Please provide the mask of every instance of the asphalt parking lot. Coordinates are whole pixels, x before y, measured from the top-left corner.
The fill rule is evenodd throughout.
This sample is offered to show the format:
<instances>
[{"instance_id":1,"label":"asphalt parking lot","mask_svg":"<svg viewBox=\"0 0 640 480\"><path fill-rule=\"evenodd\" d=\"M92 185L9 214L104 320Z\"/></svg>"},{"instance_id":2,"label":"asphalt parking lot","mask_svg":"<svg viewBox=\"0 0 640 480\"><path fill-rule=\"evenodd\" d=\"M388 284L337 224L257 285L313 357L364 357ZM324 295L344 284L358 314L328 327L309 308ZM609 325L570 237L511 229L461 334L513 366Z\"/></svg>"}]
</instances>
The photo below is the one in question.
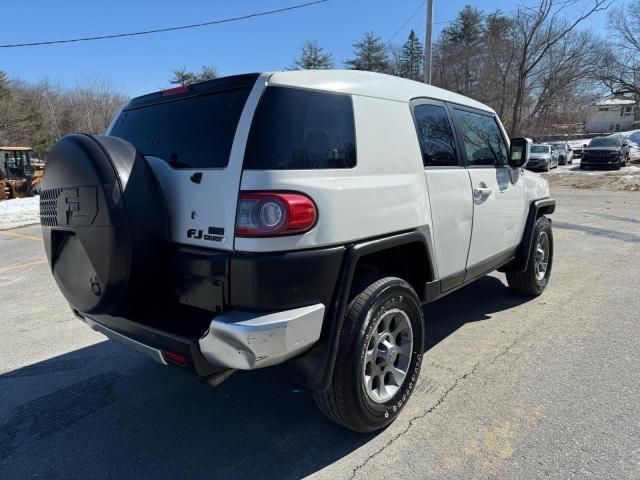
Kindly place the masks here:
<instances>
[{"instance_id":1,"label":"asphalt parking lot","mask_svg":"<svg viewBox=\"0 0 640 480\"><path fill-rule=\"evenodd\" d=\"M48 272L38 226L0 231L0 478L286 478L510 478L593 478L638 479L640 474L640 193L557 188L552 192L559 205L554 215L555 259L550 287L541 297L531 300L508 291L503 274L494 274L425 308L428 342L423 369L415 394L398 420L385 431L371 435L355 434L332 424L317 411L310 395L279 380L271 370L236 374L216 389L202 385L175 369L164 367L105 339L74 318Z\"/></svg>"}]
</instances>

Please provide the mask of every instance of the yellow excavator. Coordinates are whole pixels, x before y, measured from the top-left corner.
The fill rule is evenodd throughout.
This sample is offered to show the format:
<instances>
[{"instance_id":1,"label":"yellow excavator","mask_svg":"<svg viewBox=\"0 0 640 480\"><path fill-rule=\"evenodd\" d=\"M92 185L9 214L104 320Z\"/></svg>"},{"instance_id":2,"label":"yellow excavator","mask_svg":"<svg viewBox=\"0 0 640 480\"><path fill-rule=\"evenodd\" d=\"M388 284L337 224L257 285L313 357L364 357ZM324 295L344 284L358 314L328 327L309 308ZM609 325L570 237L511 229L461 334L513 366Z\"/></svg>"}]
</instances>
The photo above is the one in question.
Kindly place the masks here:
<instances>
[{"instance_id":1,"label":"yellow excavator","mask_svg":"<svg viewBox=\"0 0 640 480\"><path fill-rule=\"evenodd\" d=\"M44 163L36 158L34 152L30 147L20 146L0 146L0 200L16 198L26 197L38 194L44 171Z\"/></svg>"}]
</instances>

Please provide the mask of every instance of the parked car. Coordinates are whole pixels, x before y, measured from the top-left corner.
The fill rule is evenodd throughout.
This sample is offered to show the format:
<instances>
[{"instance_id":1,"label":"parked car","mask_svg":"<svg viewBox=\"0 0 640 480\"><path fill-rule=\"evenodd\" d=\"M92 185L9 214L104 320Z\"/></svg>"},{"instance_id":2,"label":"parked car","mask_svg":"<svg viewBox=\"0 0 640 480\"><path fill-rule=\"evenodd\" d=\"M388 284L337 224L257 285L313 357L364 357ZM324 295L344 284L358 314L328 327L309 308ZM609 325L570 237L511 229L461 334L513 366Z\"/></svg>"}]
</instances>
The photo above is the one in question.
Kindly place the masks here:
<instances>
[{"instance_id":1,"label":"parked car","mask_svg":"<svg viewBox=\"0 0 640 480\"><path fill-rule=\"evenodd\" d=\"M572 147L568 142L562 141L552 141L544 143L548 145L552 145L558 154L558 161L559 165L572 164L574 156Z\"/></svg>"},{"instance_id":2,"label":"parked car","mask_svg":"<svg viewBox=\"0 0 640 480\"><path fill-rule=\"evenodd\" d=\"M313 392L320 410L335 422L362 433L385 427L397 417L415 388L424 355L425 320L422 307L497 269L505 272L509 286L524 295L539 296L549 283L554 251L551 224L547 217L556 208L546 180L521 168L529 158L530 140L509 139L493 109L466 97L422 83L376 73L353 71L310 70L232 76L133 98L113 122L106 137L77 134L64 137L49 152L41 197L41 219L45 248L55 280L77 316L90 327L164 364L188 371L216 386L236 370L250 370L277 365L284 377Z\"/></svg>"},{"instance_id":3,"label":"parked car","mask_svg":"<svg viewBox=\"0 0 640 480\"><path fill-rule=\"evenodd\" d=\"M530 158L525 167L530 170L547 171L558 166L558 152L552 145L544 144L532 144L530 151Z\"/></svg>"},{"instance_id":4,"label":"parked car","mask_svg":"<svg viewBox=\"0 0 640 480\"><path fill-rule=\"evenodd\" d=\"M575 159L579 159L582 157L583 147L584 146L573 146L572 149L572 158Z\"/></svg>"},{"instance_id":5,"label":"parked car","mask_svg":"<svg viewBox=\"0 0 640 480\"><path fill-rule=\"evenodd\" d=\"M626 165L629 160L630 156L628 141L624 138L612 135L612 136L597 137L592 139L587 147L583 151L580 166L581 169L586 169L590 167L604 167L613 168L617 170Z\"/></svg>"}]
</instances>

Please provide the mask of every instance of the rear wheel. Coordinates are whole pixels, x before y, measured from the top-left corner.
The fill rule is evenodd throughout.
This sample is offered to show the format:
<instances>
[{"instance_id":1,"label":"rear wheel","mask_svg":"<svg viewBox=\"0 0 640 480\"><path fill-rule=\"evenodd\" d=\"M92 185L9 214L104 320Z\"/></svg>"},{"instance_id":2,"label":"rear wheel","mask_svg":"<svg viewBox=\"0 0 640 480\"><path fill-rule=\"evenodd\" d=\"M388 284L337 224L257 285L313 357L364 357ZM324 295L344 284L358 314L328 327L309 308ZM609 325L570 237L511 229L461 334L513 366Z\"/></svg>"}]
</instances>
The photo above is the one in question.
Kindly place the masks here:
<instances>
[{"instance_id":1,"label":"rear wheel","mask_svg":"<svg viewBox=\"0 0 640 480\"><path fill-rule=\"evenodd\" d=\"M340 345L331 383L328 391L315 395L316 403L322 412L333 421L357 432L369 432L386 427L398 416L414 389L420 370L422 361L424 326L422 310L417 295L409 284L400 278L385 277L357 290L347 309L340 338Z\"/></svg>"},{"instance_id":2,"label":"rear wheel","mask_svg":"<svg viewBox=\"0 0 640 480\"><path fill-rule=\"evenodd\" d=\"M553 259L553 239L551 223L547 217L543 216L536 221L533 231L533 239L529 256L526 268L523 272L507 272L507 279L508 285L515 290L525 295L536 296L540 295L545 289L549 281Z\"/></svg>"}]
</instances>

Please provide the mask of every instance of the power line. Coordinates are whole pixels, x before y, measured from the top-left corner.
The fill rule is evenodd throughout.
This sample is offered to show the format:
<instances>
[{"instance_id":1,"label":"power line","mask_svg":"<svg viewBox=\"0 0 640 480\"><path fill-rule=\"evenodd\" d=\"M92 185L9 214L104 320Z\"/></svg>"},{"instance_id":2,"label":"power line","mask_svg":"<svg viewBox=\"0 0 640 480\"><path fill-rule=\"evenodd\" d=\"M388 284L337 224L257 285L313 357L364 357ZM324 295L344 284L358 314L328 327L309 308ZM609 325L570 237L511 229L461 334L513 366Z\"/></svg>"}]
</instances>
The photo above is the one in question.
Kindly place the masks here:
<instances>
[{"instance_id":1,"label":"power line","mask_svg":"<svg viewBox=\"0 0 640 480\"><path fill-rule=\"evenodd\" d=\"M275 14L311 6L327 2L330 0L317 0L311 2L278 9L255 13L242 16L210 21L194 24L132 32L70 39L55 40L25 43L9 44L1 44L0 48L11 48L61 44L100 40L127 37L137 36L196 28L239 21L247 19Z\"/></svg>"},{"instance_id":2,"label":"power line","mask_svg":"<svg viewBox=\"0 0 640 480\"><path fill-rule=\"evenodd\" d=\"M413 12L395 32L387 41L386 43L387 47L391 42L404 28L420 10L424 5L426 1L427 0L423 0Z\"/></svg>"}]
</instances>

